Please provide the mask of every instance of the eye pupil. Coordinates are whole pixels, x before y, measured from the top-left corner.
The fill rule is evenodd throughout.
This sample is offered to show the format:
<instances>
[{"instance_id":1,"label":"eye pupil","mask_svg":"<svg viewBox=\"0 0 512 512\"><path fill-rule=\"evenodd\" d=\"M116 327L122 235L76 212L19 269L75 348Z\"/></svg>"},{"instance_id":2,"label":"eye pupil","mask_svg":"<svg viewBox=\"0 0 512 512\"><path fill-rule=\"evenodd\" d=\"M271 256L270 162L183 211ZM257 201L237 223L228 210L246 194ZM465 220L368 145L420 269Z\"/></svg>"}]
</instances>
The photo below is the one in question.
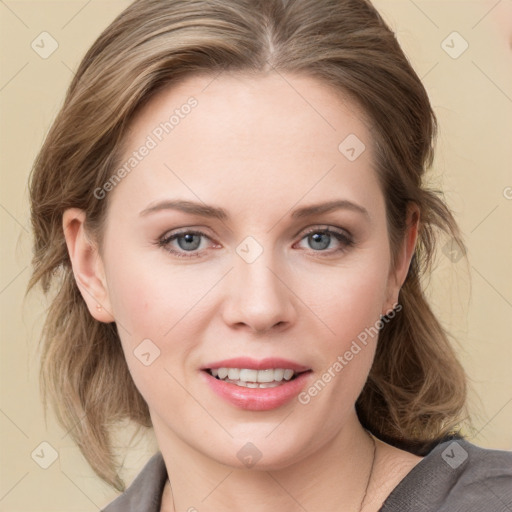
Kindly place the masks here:
<instances>
[{"instance_id":1,"label":"eye pupil","mask_svg":"<svg viewBox=\"0 0 512 512\"><path fill-rule=\"evenodd\" d=\"M314 249L325 249L329 246L330 240L330 235L327 233L315 233L309 236L309 237L312 243L311 247ZM321 238L325 237L323 240Z\"/></svg>"},{"instance_id":2,"label":"eye pupil","mask_svg":"<svg viewBox=\"0 0 512 512\"><path fill-rule=\"evenodd\" d=\"M182 250L195 250L199 247L200 243L200 237L199 235L188 233L190 234L184 234L177 238L178 244Z\"/></svg>"}]
</instances>

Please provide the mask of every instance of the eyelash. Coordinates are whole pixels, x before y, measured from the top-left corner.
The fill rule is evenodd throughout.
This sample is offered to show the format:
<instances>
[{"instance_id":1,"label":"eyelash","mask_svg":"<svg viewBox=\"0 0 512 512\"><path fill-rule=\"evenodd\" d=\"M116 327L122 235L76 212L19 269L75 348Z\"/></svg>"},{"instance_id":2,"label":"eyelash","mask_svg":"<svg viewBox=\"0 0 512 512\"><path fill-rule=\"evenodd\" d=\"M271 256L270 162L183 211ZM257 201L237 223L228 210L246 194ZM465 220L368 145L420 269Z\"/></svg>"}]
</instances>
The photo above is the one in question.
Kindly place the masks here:
<instances>
[{"instance_id":1,"label":"eyelash","mask_svg":"<svg viewBox=\"0 0 512 512\"><path fill-rule=\"evenodd\" d=\"M355 245L353 240L349 233L345 234L328 228L320 228L316 227L309 230L300 238L300 241L313 234L326 234L334 236L342 245L340 248L328 251L324 250L310 250L308 251L319 255L322 257L326 257L336 253L344 252L349 248ZM156 242L157 245L175 256L181 258L191 258L202 257L202 252L190 251L179 251L169 248L169 243L185 235L196 235L211 239L205 233L193 230L184 230L182 231L173 233L169 235L165 235Z\"/></svg>"}]
</instances>

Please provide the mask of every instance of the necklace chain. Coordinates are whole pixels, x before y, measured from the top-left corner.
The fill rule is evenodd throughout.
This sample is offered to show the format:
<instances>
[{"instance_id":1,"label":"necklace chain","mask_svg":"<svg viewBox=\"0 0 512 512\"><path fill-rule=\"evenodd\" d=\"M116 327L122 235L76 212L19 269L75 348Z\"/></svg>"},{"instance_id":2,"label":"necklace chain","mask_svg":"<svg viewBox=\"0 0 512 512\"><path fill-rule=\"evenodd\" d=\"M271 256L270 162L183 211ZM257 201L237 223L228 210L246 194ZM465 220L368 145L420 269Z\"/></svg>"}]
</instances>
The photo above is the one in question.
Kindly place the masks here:
<instances>
[{"instance_id":1,"label":"necklace chain","mask_svg":"<svg viewBox=\"0 0 512 512\"><path fill-rule=\"evenodd\" d=\"M377 448L375 440L372 434L367 430L366 431L368 435L372 441L373 445L373 449L372 462L367 482L363 496L361 502L359 510L359 512L362 512L365 502L371 481L373 474L375 464L376 456L376 450Z\"/></svg>"},{"instance_id":2,"label":"necklace chain","mask_svg":"<svg viewBox=\"0 0 512 512\"><path fill-rule=\"evenodd\" d=\"M359 512L362 512L365 502L371 481L373 474L375 464L376 456L376 450L377 448L375 440L371 433L367 429L366 431L368 435L372 441L373 445L373 450L372 461L367 481L364 493L360 505ZM170 486L172 501L173 508L173 512L175 512L174 493L173 495L170 479L168 479L169 486Z\"/></svg>"}]
</instances>

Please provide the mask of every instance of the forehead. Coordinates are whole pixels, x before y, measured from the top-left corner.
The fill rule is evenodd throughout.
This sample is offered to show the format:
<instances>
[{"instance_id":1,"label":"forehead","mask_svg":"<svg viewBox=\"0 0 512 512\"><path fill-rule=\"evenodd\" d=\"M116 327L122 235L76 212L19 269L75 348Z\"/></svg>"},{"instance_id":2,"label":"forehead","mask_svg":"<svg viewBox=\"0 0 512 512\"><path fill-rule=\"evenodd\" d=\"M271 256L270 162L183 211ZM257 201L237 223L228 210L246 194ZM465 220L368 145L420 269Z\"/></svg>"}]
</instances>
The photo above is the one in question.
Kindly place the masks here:
<instances>
[{"instance_id":1,"label":"forehead","mask_svg":"<svg viewBox=\"0 0 512 512\"><path fill-rule=\"evenodd\" d=\"M205 135L203 142L215 141L217 135L225 141L235 138L237 145L244 144L248 147L257 135L259 142L270 142L272 146L290 141L293 137L307 139L312 131L328 141L335 142L350 129L357 131L362 138L367 138L368 121L363 111L342 92L311 76L273 72L263 75L251 75L240 73L223 73L219 75L203 74L194 75L162 89L146 104L132 121L128 145L133 145L140 136L159 129L155 122L164 123L171 120L174 133L169 139L176 138L177 132L186 130L191 123L198 138ZM319 140L311 140L309 144L304 144L295 150L312 148ZM197 103L192 112L186 105L192 101ZM190 115L191 120L184 123L180 122ZM200 123L193 122L200 116Z\"/></svg>"},{"instance_id":2,"label":"forehead","mask_svg":"<svg viewBox=\"0 0 512 512\"><path fill-rule=\"evenodd\" d=\"M317 79L307 76L273 73L263 76L252 76L240 74L202 75L193 76L160 91L138 113L131 124L121 165L129 163L129 174L116 188L114 195L132 195L134 202L170 194L203 199L213 195L226 200L232 200L235 191L243 207L244 193L257 193L287 204L298 200L307 193L313 201L315 195L342 187L346 192L362 196L375 192L376 181L373 166L372 143L366 117L356 104Z\"/></svg>"}]
</instances>

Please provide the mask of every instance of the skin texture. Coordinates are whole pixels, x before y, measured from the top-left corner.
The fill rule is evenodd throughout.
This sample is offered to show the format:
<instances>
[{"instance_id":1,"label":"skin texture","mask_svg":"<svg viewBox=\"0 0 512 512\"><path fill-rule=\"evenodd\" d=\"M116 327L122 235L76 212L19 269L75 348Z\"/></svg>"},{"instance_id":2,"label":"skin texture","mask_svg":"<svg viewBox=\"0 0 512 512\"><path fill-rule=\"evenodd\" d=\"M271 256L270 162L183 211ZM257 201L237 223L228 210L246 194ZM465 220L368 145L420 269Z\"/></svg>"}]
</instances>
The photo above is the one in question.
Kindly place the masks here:
<instances>
[{"instance_id":1,"label":"skin texture","mask_svg":"<svg viewBox=\"0 0 512 512\"><path fill-rule=\"evenodd\" d=\"M413 210L396 269L391 268L384 199L374 169L371 137L360 109L313 78L272 73L257 78L241 75L197 76L160 92L137 114L125 145L127 159L161 123L192 96L199 102L104 199L110 202L102 251L84 231L85 212L72 208L64 212L63 223L74 274L92 315L101 322L116 321L126 359L135 383L148 403L156 435L172 483L176 511L195 507L199 510L359 510L372 464L373 444L358 420L353 406L364 385L374 357L375 337L306 405L293 401L271 411L245 411L221 399L206 385L200 368L213 361L239 356L287 358L310 368L306 389L342 356L361 332L372 326L396 303L416 242L418 217ZM421 459L378 441L377 457L364 510L376 510L398 481ZM229 217L221 220L166 209L140 216L147 207L166 199L182 199L224 208ZM204 232L196 257L177 257L166 248L186 253L176 239L163 248L157 241L181 228ZM366 215L349 208L297 219L290 216L296 208L343 198L366 209ZM354 244L343 244L334 237L323 239L327 248L321 250L307 235L309 229L326 229L349 233ZM337 148L350 133L365 143L366 150L352 162ZM133 353L145 338L159 348L161 354L147 367ZM249 441L263 454L257 464L249 470L236 454ZM237 253L237 248L250 235L263 252L250 264ZM161 510L173 510L171 492L166 488Z\"/></svg>"}]
</instances>

